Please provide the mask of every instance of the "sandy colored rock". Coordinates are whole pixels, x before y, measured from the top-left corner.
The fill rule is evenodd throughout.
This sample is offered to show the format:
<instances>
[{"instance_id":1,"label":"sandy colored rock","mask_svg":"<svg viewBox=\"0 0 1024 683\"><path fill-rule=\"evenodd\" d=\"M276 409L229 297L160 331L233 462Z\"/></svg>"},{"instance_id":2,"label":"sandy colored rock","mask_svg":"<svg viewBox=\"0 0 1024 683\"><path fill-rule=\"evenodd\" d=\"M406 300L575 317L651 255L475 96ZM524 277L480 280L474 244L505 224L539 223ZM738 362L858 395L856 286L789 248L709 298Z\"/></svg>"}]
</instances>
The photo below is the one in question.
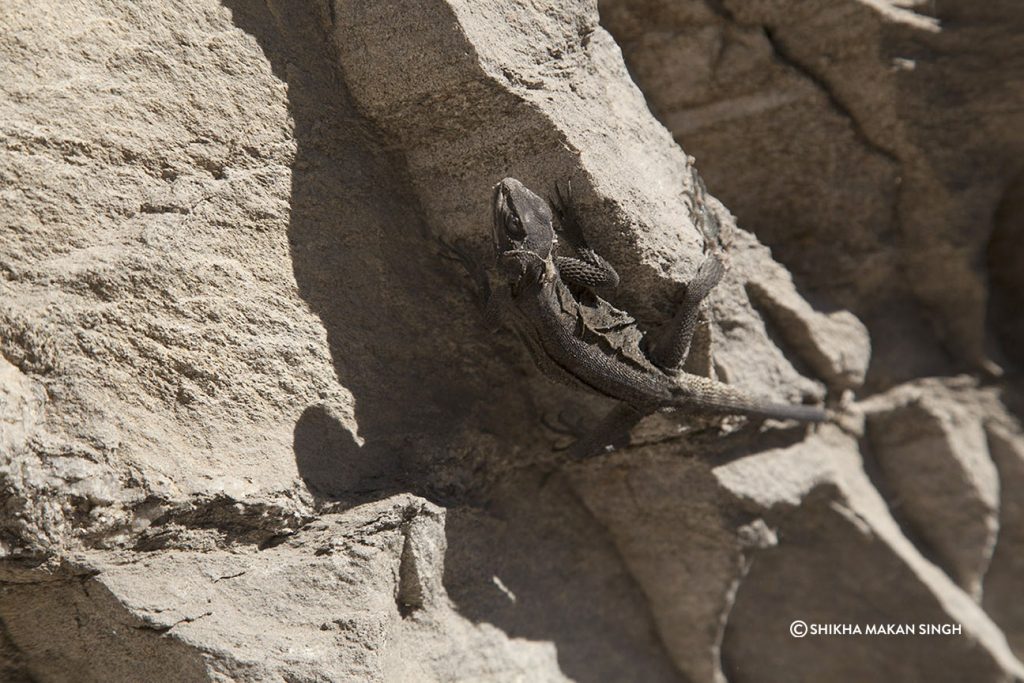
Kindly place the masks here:
<instances>
[{"instance_id":1,"label":"sandy colored rock","mask_svg":"<svg viewBox=\"0 0 1024 683\"><path fill-rule=\"evenodd\" d=\"M555 680L554 650L541 644L511 643L496 629L479 628L454 614L440 585L442 566L419 564L418 587L403 585L411 579L405 570L408 544L444 547L444 513L424 500L401 495L339 514L325 514L303 531L263 550L125 554L87 554L79 558L76 573L51 575L49 582L8 585L0 609L9 634L32 665L33 674L45 680L295 680L325 678L336 680L437 680L451 677L445 662L462 660L462 675ZM407 598L414 590L431 596L431 600L410 612ZM442 624L446 638L437 637Z\"/></svg>"},{"instance_id":2,"label":"sandy colored rock","mask_svg":"<svg viewBox=\"0 0 1024 683\"><path fill-rule=\"evenodd\" d=\"M789 351L838 394L847 389L857 389L863 384L868 369L871 353L871 343L867 329L850 311L818 312L800 296L788 272L781 266L765 258L767 249L751 239L747 245L737 245L737 256L755 261L744 269L749 274L746 289L752 303L762 312L766 321L779 337L778 343Z\"/></svg>"},{"instance_id":3,"label":"sandy colored rock","mask_svg":"<svg viewBox=\"0 0 1024 683\"><path fill-rule=\"evenodd\" d=\"M990 367L986 358L987 279L978 264L991 263L995 322L1007 354L1015 354L1014 264L1021 261L1018 235L1020 183L1018 160L1024 148L1024 117L1019 82L1024 74L1021 12L1013 3L952 2L941 4L861 1L826 3L600 0L602 22L622 46L625 60L658 117L687 151L695 156L711 190L791 268L801 287L854 312L870 326L876 345L870 384L885 387L916 376L946 373L948 349L962 366Z\"/></svg>"},{"instance_id":4,"label":"sandy colored rock","mask_svg":"<svg viewBox=\"0 0 1024 683\"><path fill-rule=\"evenodd\" d=\"M713 473L725 488L751 505L775 531L779 541L752 555L748 572L738 586L722 640L723 670L730 681L792 678L796 680L863 680L892 675L903 680L958 680L965 666L977 680L1013 680L1024 672L1001 630L983 610L910 542L865 471L860 457L851 446L851 437L829 426L810 439L716 467ZM864 633L868 625L927 624L960 625L961 633L924 637L846 636L793 638L788 630L795 619L824 626L836 624L859 625Z\"/></svg>"},{"instance_id":5,"label":"sandy colored rock","mask_svg":"<svg viewBox=\"0 0 1024 683\"><path fill-rule=\"evenodd\" d=\"M573 476L574 488L592 513L605 525L649 603L661 637L678 668L691 680L724 681L720 668L720 642L735 588L743 576L745 559L738 529L745 519L731 495L724 495L705 463L668 457L643 458L639 463L633 458L617 457L601 468L586 468Z\"/></svg>"},{"instance_id":6,"label":"sandy colored rock","mask_svg":"<svg viewBox=\"0 0 1024 683\"><path fill-rule=\"evenodd\" d=\"M1024 437L1018 429L996 424L990 425L987 432L990 451L999 473L1000 481L1000 525L998 542L984 580L983 606L1004 631L1010 644L1019 658L1024 656L1024 609L1017 597L1024 586L1024 550L1024 503L1021 483L1024 476Z\"/></svg>"},{"instance_id":7,"label":"sandy colored rock","mask_svg":"<svg viewBox=\"0 0 1024 683\"><path fill-rule=\"evenodd\" d=\"M1008 381L950 380L965 359L978 366L984 283L975 221L1000 200L1000 226L1012 223L1014 203L997 199L1015 144L993 55L1016 44L1001 30L931 21L902 6L854 2L834 9L781 3L678 4L570 3L187 1L114 4L91 0L69 11L51 2L7 2L0 12L0 678L12 680L740 681L745 680L1019 680L1020 648L1017 435ZM610 405L544 379L514 335L485 333L462 271L442 257L438 239L462 239L487 259L491 185L511 174L542 194L570 178L590 237L623 277L611 299L649 328L669 317L708 246L722 249L728 273L711 297L692 368L777 400L826 402L846 430L727 418L706 422L658 414L637 427L630 449L585 463L565 463L564 436L543 426L561 419L587 427ZM939 425L948 463L928 480L966 506L936 510L931 490L918 490L913 529L873 468L867 444L897 436L907 453L931 449L933 431L879 426L909 391L930 407L913 426ZM933 639L792 639L787 629L794 616L825 621L959 623L963 633ZM831 46L890 45L895 36L941 54L949 69L915 56L916 73L862 50L811 70ZM981 122L972 136L940 96L974 73L983 75L962 114ZM669 120L650 78L688 99ZM1013 289L1011 253L992 267L998 287ZM1008 307L993 306L996 332L1006 338ZM908 472L891 469L887 478L914 493ZM639 47L661 44L663 57L643 61ZM996 4L986 22L1020 14ZM650 33L663 20L679 34ZM975 53L970 37L993 37Z\"/></svg>"},{"instance_id":8,"label":"sandy colored rock","mask_svg":"<svg viewBox=\"0 0 1024 683\"><path fill-rule=\"evenodd\" d=\"M983 424L977 415L937 391L926 393L908 387L877 398L867 415L867 449L879 472L879 486L889 495L895 514L905 520L909 533L919 537L937 561L953 575L961 586L976 598L981 596L982 582L994 549L999 528L999 505L1000 483L996 468L989 454Z\"/></svg>"}]
</instances>

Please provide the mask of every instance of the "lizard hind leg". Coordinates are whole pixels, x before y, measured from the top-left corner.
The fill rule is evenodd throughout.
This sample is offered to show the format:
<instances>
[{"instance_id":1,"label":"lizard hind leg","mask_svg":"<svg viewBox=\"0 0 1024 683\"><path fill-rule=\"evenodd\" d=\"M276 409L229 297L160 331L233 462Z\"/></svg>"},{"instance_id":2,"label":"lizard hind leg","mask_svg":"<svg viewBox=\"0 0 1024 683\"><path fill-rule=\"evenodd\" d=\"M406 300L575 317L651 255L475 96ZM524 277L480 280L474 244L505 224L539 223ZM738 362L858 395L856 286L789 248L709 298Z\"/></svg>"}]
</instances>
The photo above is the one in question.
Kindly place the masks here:
<instances>
[{"instance_id":1,"label":"lizard hind leg","mask_svg":"<svg viewBox=\"0 0 1024 683\"><path fill-rule=\"evenodd\" d=\"M680 367L687 358L693 336L698 324L702 302L719 282L724 274L724 267L718 254L712 252L706 256L695 275L686 287L686 294L672 319L660 328L645 337L645 350L648 357L654 364L666 370L672 371Z\"/></svg>"},{"instance_id":2,"label":"lizard hind leg","mask_svg":"<svg viewBox=\"0 0 1024 683\"><path fill-rule=\"evenodd\" d=\"M638 408L625 403L620 403L607 414L593 431L573 443L568 452L571 459L578 461L604 454L628 444L630 430L652 411Z\"/></svg>"}]
</instances>

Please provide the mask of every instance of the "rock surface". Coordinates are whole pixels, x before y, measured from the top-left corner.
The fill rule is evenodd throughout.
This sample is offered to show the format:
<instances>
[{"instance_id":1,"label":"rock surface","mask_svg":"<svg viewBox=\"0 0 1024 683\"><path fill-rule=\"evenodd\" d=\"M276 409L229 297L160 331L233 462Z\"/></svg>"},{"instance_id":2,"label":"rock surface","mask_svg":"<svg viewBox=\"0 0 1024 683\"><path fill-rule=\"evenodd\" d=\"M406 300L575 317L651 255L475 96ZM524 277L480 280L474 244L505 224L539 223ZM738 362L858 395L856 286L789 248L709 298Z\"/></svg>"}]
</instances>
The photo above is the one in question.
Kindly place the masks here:
<instances>
[{"instance_id":1,"label":"rock surface","mask_svg":"<svg viewBox=\"0 0 1024 683\"><path fill-rule=\"evenodd\" d=\"M1019 302L1021 262L1020 218L1023 91L1017 86L1024 71L1024 16L1015 2L978 3L954 0L939 3L862 0L827 2L668 0L600 0L603 21L622 47L626 62L656 114L688 152L695 155L710 188L751 229L774 248L806 290L850 309L867 322L877 343L869 385L880 389L917 376L948 373L948 367L992 368L986 355L1001 352L985 345L987 315L1004 353L1020 357ZM987 307L989 272L994 276L991 307ZM977 267L988 259L990 271Z\"/></svg>"},{"instance_id":2,"label":"rock surface","mask_svg":"<svg viewBox=\"0 0 1024 683\"><path fill-rule=\"evenodd\" d=\"M1024 677L1023 440L1015 375L993 382L985 331L994 332L1011 367L1018 330L1014 180L1022 139L1020 93L1005 86L1024 69L1020 10L1011 3L942 5L929 17L903 3L723 3L605 0L565 2L191 0L121 4L87 0L68 13L55 3L17 1L0 7L0 493L0 676L3 680L496 681L1018 680ZM564 414L588 423L609 406L546 381L513 336L485 334L462 273L440 255L439 239L462 239L485 258L491 185L511 174L543 194L570 177L593 242L623 276L612 300L649 326L670 315L709 238L724 246L728 272L709 303L713 372L719 379L776 399L825 401L841 418L814 430L734 419L703 427L657 415L637 427L631 448L581 464L567 464L541 418ZM814 623L956 625L946 635L791 637L793 620ZM693 161L728 208L703 192Z\"/></svg>"}]
</instances>

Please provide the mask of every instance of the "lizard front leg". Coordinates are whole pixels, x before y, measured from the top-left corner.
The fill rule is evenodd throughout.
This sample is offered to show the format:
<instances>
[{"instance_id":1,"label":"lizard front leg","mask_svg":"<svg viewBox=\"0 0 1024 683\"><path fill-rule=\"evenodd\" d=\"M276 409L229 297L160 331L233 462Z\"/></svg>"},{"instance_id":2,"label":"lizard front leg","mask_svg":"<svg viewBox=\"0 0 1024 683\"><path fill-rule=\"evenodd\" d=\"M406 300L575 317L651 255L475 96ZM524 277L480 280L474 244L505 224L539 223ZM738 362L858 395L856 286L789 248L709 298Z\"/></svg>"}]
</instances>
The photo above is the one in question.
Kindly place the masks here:
<instances>
[{"instance_id":1,"label":"lizard front leg","mask_svg":"<svg viewBox=\"0 0 1024 683\"><path fill-rule=\"evenodd\" d=\"M473 284L474 296L481 311L486 329L493 332L502 326L504 310L508 297L507 288L499 288L496 292L491 286L487 271L481 264L478 259L473 258L468 247L462 242L449 242L443 239L439 239L442 257L460 264L470 278Z\"/></svg>"},{"instance_id":2,"label":"lizard front leg","mask_svg":"<svg viewBox=\"0 0 1024 683\"><path fill-rule=\"evenodd\" d=\"M613 267L603 258L591 249L586 240L573 205L571 183L567 183L565 193L556 182L554 198L549 198L549 202L556 217L560 228L558 232L576 253L578 257L556 256L555 261L562 279L568 284L591 288L615 288L619 282L619 276Z\"/></svg>"}]
</instances>

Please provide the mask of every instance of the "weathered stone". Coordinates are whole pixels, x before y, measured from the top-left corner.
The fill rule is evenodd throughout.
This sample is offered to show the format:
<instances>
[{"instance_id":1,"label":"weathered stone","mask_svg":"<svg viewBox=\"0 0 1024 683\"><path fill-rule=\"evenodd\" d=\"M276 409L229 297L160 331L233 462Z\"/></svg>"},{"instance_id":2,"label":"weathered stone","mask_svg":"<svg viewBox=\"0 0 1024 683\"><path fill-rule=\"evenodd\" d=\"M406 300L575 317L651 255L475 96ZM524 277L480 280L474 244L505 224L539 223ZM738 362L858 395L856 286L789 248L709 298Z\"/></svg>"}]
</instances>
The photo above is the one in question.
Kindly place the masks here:
<instances>
[{"instance_id":1,"label":"weathered stone","mask_svg":"<svg viewBox=\"0 0 1024 683\"><path fill-rule=\"evenodd\" d=\"M646 596L662 641L678 667L690 680L725 681L720 670L720 644L732 598L744 571L744 557L739 528L745 519L732 497L722 490L704 463L670 457L642 458L637 462L635 453L612 458L603 468L582 468L572 476L575 489L598 520L606 526L631 573Z\"/></svg>"},{"instance_id":2,"label":"weathered stone","mask_svg":"<svg viewBox=\"0 0 1024 683\"><path fill-rule=\"evenodd\" d=\"M925 392L916 387L902 387L886 396L878 397L868 412L867 429L868 449L879 470L880 488L887 494L896 515L907 523L910 535L921 539L925 547L962 587L977 599L981 597L982 581L994 549L999 526L999 476L988 452L982 421L969 410L938 391Z\"/></svg>"},{"instance_id":3,"label":"weathered stone","mask_svg":"<svg viewBox=\"0 0 1024 683\"><path fill-rule=\"evenodd\" d=\"M77 559L77 572L54 575L49 582L9 583L0 599L0 613L9 635L34 675L44 680L443 680L453 677L452 660L462 663L458 675L557 680L553 649L540 644L508 641L501 632L476 626L452 612L441 585L443 565L418 563L420 585L433 589L418 611L409 612L403 598L401 569L410 533L419 547L444 548L445 532L442 512L422 499L399 496L337 514L328 514L273 547L172 553L86 553Z\"/></svg>"},{"instance_id":4,"label":"weathered stone","mask_svg":"<svg viewBox=\"0 0 1024 683\"><path fill-rule=\"evenodd\" d=\"M960 680L967 669L972 680L1006 681L1022 675L1024 668L1008 647L1005 636L979 606L909 542L866 473L849 437L830 427L814 438L717 467L714 474L725 488L754 507L776 532L779 542L751 555L749 570L739 583L722 640L723 669L729 680L873 680L892 676L901 680ZM925 623L959 628L944 635L866 636L868 625L912 625L919 630ZM860 627L862 635L812 635L794 639L789 628L798 619L809 625Z\"/></svg>"},{"instance_id":5,"label":"weathered stone","mask_svg":"<svg viewBox=\"0 0 1024 683\"><path fill-rule=\"evenodd\" d=\"M984 579L982 604L1007 635L1007 639L1019 658L1024 656L1024 605L1019 598L1024 590L1024 437L1018 429L1010 429L1003 425L990 424L987 434L990 451L999 473L1000 483L1000 514L998 543Z\"/></svg>"},{"instance_id":6,"label":"weathered stone","mask_svg":"<svg viewBox=\"0 0 1024 683\"><path fill-rule=\"evenodd\" d=\"M964 0L936 4L859 0L797 3L688 0L600 0L602 22L622 46L625 60L656 114L688 152L695 155L711 190L793 270L798 284L856 312L871 328L876 345L870 384L886 387L910 378L947 372L947 350L953 350L960 362L991 370L984 351L987 277L977 266L987 258L993 269L996 322L1008 354L1014 354L1016 308L1012 308L1022 252L1017 234L1021 180L1018 160L1024 151L1024 93L1014 85L1024 78L1024 16L1013 2L979 4ZM989 249L989 235L1001 246Z\"/></svg>"},{"instance_id":7,"label":"weathered stone","mask_svg":"<svg viewBox=\"0 0 1024 683\"><path fill-rule=\"evenodd\" d=\"M971 350L979 339L976 240L966 213L983 217L1014 145L991 105L1001 89L966 98L972 118L992 123L972 137L943 110L952 136L921 133L938 95L917 88L909 109L847 114L836 103L881 96L868 85L881 63L860 51L821 71L821 84L798 66L869 36L909 35L990 86L1002 76L990 56L1014 41L967 49L972 28L940 26L883 3L853 3L844 10L790 3L677 4L670 26L699 22L697 34L658 36L678 64L641 63L621 32L645 100L591 2L348 1L146 0L118 6L90 0L69 13L51 2L6 2L0 12L0 678L14 680L622 680L867 679L1008 680L1022 676L997 622L1019 648L1016 433L998 389L937 378L856 404L865 373L875 387L929 372L941 378L956 370L920 322L946 301L945 340ZM592 240L624 276L612 299L649 328L669 316L710 240L722 247L728 272L709 300L710 344L691 365L759 395L827 401L846 431L729 419L713 424L662 414L644 422L621 454L569 466L543 420L597 416L608 403L550 383L535 371L517 338L485 334L461 273L439 254L438 238L461 238L487 258L490 186L508 174L543 193L570 177ZM908 390L972 425L934 481L983 511L958 518L922 493L914 525L875 489L890 479L862 466L863 424L897 408ZM766 60L773 65L762 97L734 96L668 124L740 214L740 223L711 195L700 201L694 163L647 110L663 112L647 78L696 84L721 66L714 88L743 92ZM862 619L962 624L963 634L936 639L793 640L787 626L796 612L832 623ZM971 541L939 562L968 588L982 576L997 514L1001 525L980 605L924 556L952 519ZM924 243L909 283L896 276L914 240L894 240L896 201L908 217L899 232ZM653 1L628 16L646 45L665 8ZM999 497L977 437L983 424L1003 483ZM873 361L865 327L836 303L862 312L881 351ZM795 271L795 279L745 227L754 227ZM900 93L907 74L884 74L882 94ZM774 64L779 47L794 51L791 66ZM729 128L749 117L777 128ZM703 138L678 135L687 116ZM917 56L929 79L942 69ZM927 219L947 227L926 236Z\"/></svg>"},{"instance_id":8,"label":"weathered stone","mask_svg":"<svg viewBox=\"0 0 1024 683\"><path fill-rule=\"evenodd\" d=\"M616 45L598 23L590 1L563 3L546 11L513 5L479 7L478 3L431 1L374 6L353 2L336 2L334 16L335 39L346 78L360 107L401 144L407 155L410 176L430 225L439 236L462 236L490 250L489 230L480 217L495 182L511 174L543 194L553 191L555 181L570 179L595 247L607 254L630 287L622 287L613 296L642 319L666 318L683 282L697 269L705 238L695 226L695 182L689 158L670 141L667 131L650 116L642 96L629 79ZM759 393L789 398L822 395L771 343L742 286L760 270L778 268L765 249L752 249L714 293L717 326L728 326L728 333L716 335L719 364L731 382ZM733 218L713 198L706 208L722 224L721 237L728 241L737 231ZM757 244L753 238L742 232L735 240ZM386 20L391 28L383 33L378 28ZM623 175L624 165L637 170Z\"/></svg>"}]
</instances>

